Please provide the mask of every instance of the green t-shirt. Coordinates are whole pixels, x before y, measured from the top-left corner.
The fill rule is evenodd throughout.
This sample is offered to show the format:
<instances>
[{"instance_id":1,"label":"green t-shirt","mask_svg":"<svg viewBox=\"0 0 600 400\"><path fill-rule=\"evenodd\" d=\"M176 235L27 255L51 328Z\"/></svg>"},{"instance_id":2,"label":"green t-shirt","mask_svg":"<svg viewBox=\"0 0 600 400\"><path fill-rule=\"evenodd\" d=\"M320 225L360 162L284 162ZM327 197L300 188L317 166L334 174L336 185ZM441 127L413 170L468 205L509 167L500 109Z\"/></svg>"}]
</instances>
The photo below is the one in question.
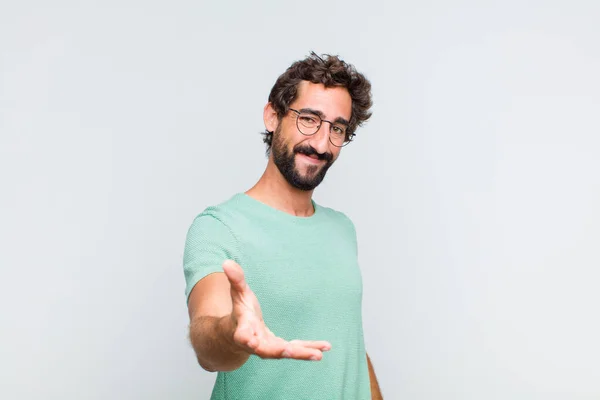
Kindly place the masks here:
<instances>
[{"instance_id":1,"label":"green t-shirt","mask_svg":"<svg viewBox=\"0 0 600 400\"><path fill-rule=\"evenodd\" d=\"M198 281L209 274L222 271L222 262L230 258L242 266L249 285L258 298L266 324L274 334L288 340L327 340L333 345L320 361L281 360L263 359L254 355L241 367L234 371L218 373L211 399L278 400L330 399L361 400L371 399L362 322L362 280L357 259L356 233L353 224L343 213L320 206L314 202L315 212L311 217L296 217L260 202L243 193L239 193L219 205L207 208L193 221L187 236L184 258L184 268L187 297Z\"/></svg>"}]
</instances>

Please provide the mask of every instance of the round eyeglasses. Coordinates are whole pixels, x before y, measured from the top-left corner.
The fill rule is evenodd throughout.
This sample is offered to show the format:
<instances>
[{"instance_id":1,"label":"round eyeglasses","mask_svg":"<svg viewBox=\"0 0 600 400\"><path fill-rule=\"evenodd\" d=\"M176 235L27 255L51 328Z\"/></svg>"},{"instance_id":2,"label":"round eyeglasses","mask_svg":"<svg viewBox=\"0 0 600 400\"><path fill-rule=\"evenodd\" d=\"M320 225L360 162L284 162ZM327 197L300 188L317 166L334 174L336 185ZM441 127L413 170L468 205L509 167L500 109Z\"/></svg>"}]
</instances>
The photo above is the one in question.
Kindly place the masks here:
<instances>
[{"instance_id":1,"label":"round eyeglasses","mask_svg":"<svg viewBox=\"0 0 600 400\"><path fill-rule=\"evenodd\" d=\"M344 122L335 122L324 120L317 112L304 110L297 110L289 108L289 110L297 114L296 122L297 128L303 135L308 136L316 134L324 121L330 124L329 133L329 140L331 144L337 147L343 147L352 141L355 135L354 133L348 132L348 125Z\"/></svg>"}]
</instances>

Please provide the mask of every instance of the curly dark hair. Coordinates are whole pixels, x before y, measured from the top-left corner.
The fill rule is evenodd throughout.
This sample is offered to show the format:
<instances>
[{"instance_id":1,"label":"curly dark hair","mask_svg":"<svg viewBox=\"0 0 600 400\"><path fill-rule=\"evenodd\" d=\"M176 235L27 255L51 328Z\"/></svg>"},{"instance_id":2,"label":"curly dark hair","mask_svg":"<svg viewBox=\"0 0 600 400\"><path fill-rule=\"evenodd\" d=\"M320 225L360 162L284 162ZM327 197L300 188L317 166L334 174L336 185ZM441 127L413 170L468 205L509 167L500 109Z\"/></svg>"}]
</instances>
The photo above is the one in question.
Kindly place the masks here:
<instances>
[{"instance_id":1,"label":"curly dark hair","mask_svg":"<svg viewBox=\"0 0 600 400\"><path fill-rule=\"evenodd\" d=\"M301 81L306 81L322 84L326 87L343 87L347 89L352 99L352 112L347 133L347 140L351 140L355 134L355 130L371 117L370 109L372 105L371 84L368 79L351 65L346 63L337 56L325 54L320 57L312 51L306 59L295 62L279 77L271 90L268 100L273 106L280 121L289 110L289 106L297 99L298 86ZM267 153L269 152L272 144L273 132L265 130L263 140L267 147Z\"/></svg>"}]
</instances>

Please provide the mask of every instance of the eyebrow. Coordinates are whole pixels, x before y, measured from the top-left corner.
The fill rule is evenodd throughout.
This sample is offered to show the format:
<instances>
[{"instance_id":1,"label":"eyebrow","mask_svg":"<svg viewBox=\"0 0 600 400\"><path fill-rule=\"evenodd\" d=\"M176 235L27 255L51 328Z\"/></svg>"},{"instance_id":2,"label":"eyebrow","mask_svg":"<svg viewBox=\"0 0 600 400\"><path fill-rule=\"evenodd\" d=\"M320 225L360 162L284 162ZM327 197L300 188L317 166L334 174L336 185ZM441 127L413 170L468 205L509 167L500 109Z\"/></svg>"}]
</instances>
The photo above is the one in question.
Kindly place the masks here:
<instances>
[{"instance_id":1,"label":"eyebrow","mask_svg":"<svg viewBox=\"0 0 600 400\"><path fill-rule=\"evenodd\" d=\"M322 119L324 119L324 115L322 111L309 108L303 108L298 111L303 112L304 112L316 115L320 117ZM337 117L333 122L335 123L339 123L348 126L350 125L349 121L341 117Z\"/></svg>"}]
</instances>

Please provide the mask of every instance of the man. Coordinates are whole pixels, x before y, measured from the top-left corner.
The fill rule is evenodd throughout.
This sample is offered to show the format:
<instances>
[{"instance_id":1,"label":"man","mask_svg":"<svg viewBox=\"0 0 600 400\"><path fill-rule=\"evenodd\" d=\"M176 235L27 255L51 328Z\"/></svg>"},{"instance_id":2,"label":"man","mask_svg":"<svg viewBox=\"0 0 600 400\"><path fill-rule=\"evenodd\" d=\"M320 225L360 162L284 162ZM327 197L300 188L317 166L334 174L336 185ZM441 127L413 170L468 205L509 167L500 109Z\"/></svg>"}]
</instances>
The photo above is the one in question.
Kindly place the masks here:
<instances>
[{"instance_id":1,"label":"man","mask_svg":"<svg viewBox=\"0 0 600 400\"><path fill-rule=\"evenodd\" d=\"M294 399L382 399L373 369L364 347L361 307L362 299L362 282L358 264L356 235L353 224L343 213L319 205L312 200L312 194L340 153L341 149L353 139L356 128L370 117L371 85L365 77L336 56L318 56L313 53L305 59L294 63L276 81L264 110L265 136L268 158L266 171L252 188L202 212L193 222L188 232L185 249L184 264L190 321L190 339L200 365L208 371L218 371L211 399Z\"/></svg>"}]
</instances>

